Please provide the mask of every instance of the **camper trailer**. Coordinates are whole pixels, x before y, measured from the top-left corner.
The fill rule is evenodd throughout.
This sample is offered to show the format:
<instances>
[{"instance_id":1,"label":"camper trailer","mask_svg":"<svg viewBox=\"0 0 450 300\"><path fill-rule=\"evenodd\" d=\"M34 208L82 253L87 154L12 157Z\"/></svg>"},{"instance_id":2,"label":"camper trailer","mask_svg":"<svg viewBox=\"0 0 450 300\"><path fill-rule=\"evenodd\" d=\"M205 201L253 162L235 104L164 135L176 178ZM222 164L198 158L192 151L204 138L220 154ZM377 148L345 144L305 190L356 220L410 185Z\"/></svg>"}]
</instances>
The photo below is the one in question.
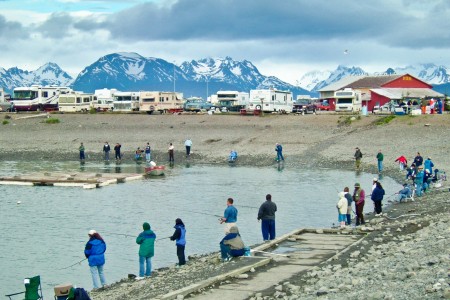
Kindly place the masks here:
<instances>
[{"instance_id":1,"label":"camper trailer","mask_svg":"<svg viewBox=\"0 0 450 300\"><path fill-rule=\"evenodd\" d=\"M51 86L47 86L33 85L29 87L20 87L14 88L12 100L14 107L15 111L31 111L58 110L58 103L59 95L69 93L73 90L67 87Z\"/></svg>"},{"instance_id":2,"label":"camper trailer","mask_svg":"<svg viewBox=\"0 0 450 300\"><path fill-rule=\"evenodd\" d=\"M92 103L92 107L96 109L96 110L103 111L113 110L114 108L114 97L113 99L114 93L119 92L115 89L109 89L103 88L105 89L101 89L95 90L95 94L96 100Z\"/></svg>"},{"instance_id":3,"label":"camper trailer","mask_svg":"<svg viewBox=\"0 0 450 300\"><path fill-rule=\"evenodd\" d=\"M258 90L251 90L249 104L247 108L250 110L260 110L266 112L271 112L288 113L292 112L293 108L293 97L292 92L288 91L283 91L271 88L272 89Z\"/></svg>"},{"instance_id":4,"label":"camper trailer","mask_svg":"<svg viewBox=\"0 0 450 300\"><path fill-rule=\"evenodd\" d=\"M96 95L92 94L85 93L74 91L73 92L59 95L59 111L64 112L88 112L92 106L92 105L96 100Z\"/></svg>"},{"instance_id":5,"label":"camper trailer","mask_svg":"<svg viewBox=\"0 0 450 300\"><path fill-rule=\"evenodd\" d=\"M139 111L139 92L115 92L113 96L113 107L114 111L120 111L124 112Z\"/></svg>"},{"instance_id":6,"label":"camper trailer","mask_svg":"<svg viewBox=\"0 0 450 300\"><path fill-rule=\"evenodd\" d=\"M343 90L336 91L334 95L335 101L335 111L338 112L357 112L361 110L362 106L362 104L361 93L350 88L347 88Z\"/></svg>"},{"instance_id":7,"label":"camper trailer","mask_svg":"<svg viewBox=\"0 0 450 300\"><path fill-rule=\"evenodd\" d=\"M235 111L239 112L241 109L245 109L249 103L249 93L234 91L218 91L216 95L212 95L211 101L216 107L224 108L228 111Z\"/></svg>"},{"instance_id":8,"label":"camper trailer","mask_svg":"<svg viewBox=\"0 0 450 300\"><path fill-rule=\"evenodd\" d=\"M170 92L148 91L142 91L140 93L139 110L151 114L156 111L158 111L161 113L166 113L181 112L183 109L183 93Z\"/></svg>"}]
</instances>

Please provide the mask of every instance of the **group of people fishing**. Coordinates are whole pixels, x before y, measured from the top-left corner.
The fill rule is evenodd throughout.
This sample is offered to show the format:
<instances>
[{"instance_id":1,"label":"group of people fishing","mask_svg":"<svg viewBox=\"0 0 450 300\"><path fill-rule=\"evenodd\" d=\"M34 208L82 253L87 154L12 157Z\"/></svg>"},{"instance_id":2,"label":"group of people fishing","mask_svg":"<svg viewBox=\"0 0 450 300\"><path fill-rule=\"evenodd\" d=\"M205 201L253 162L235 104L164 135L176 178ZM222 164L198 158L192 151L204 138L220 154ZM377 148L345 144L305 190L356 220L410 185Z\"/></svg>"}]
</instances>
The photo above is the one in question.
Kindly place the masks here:
<instances>
[{"instance_id":1,"label":"group of people fishing","mask_svg":"<svg viewBox=\"0 0 450 300\"><path fill-rule=\"evenodd\" d=\"M234 204L233 198L227 198L227 205L223 215L219 220L220 224L224 224L224 229L225 235L219 243L222 261L225 262L229 261L234 257L250 255L250 248L245 247L237 226L238 215L238 211ZM105 278L104 271L106 244L103 238L97 231L92 229L88 233L89 239L85 246L84 253L89 263L94 289L101 288L107 284ZM156 235L148 222L142 224L143 231L136 237L136 242L139 246L139 276L134 279L140 280L146 277L150 277L152 272L152 264L151 260L155 253L155 245ZM277 210L277 206L272 200L272 195L266 194L266 200L260 207L258 211L257 220L261 222L261 230L264 241L272 240L276 238L275 227L275 213ZM174 228L175 230L169 240L175 241L178 260L176 267L180 267L186 264L185 252L186 240L186 229L182 219L176 218Z\"/></svg>"}]
</instances>

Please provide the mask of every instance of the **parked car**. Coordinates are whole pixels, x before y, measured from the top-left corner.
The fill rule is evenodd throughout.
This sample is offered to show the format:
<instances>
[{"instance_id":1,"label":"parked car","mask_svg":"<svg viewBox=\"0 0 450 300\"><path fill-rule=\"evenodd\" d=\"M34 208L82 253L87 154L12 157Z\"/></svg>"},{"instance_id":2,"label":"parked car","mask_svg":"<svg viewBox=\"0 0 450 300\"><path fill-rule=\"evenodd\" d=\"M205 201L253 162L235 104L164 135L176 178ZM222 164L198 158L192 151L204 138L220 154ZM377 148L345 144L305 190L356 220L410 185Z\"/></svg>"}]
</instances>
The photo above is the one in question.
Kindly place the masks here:
<instances>
[{"instance_id":1,"label":"parked car","mask_svg":"<svg viewBox=\"0 0 450 300\"><path fill-rule=\"evenodd\" d=\"M327 100L324 100L320 102L317 102L314 104L316 108L316 110L321 110L328 111L330 110L330 106Z\"/></svg>"},{"instance_id":2,"label":"parked car","mask_svg":"<svg viewBox=\"0 0 450 300\"><path fill-rule=\"evenodd\" d=\"M311 101L304 99L300 99L295 102L293 106L293 112L296 113L306 114L309 113L315 113L316 111L316 107Z\"/></svg>"}]
</instances>

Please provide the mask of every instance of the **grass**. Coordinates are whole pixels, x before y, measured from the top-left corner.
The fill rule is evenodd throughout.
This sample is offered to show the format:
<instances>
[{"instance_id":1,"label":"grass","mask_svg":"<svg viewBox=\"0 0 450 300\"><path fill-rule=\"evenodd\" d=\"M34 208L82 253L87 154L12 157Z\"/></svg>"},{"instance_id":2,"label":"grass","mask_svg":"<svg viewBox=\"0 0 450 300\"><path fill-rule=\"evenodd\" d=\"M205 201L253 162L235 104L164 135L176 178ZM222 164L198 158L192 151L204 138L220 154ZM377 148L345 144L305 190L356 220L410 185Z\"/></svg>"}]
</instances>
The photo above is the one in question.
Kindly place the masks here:
<instances>
[{"instance_id":1,"label":"grass","mask_svg":"<svg viewBox=\"0 0 450 300\"><path fill-rule=\"evenodd\" d=\"M389 116L382 117L378 119L373 123L376 125L384 125L389 123L394 119L397 117L394 115L387 115Z\"/></svg>"},{"instance_id":2,"label":"grass","mask_svg":"<svg viewBox=\"0 0 450 300\"><path fill-rule=\"evenodd\" d=\"M47 118L45 121L46 124L55 124L60 123L60 120L58 118L50 117L52 118Z\"/></svg>"},{"instance_id":3,"label":"grass","mask_svg":"<svg viewBox=\"0 0 450 300\"><path fill-rule=\"evenodd\" d=\"M5 125L9 124L9 121L8 120L4 120L3 119L2 124Z\"/></svg>"},{"instance_id":4,"label":"grass","mask_svg":"<svg viewBox=\"0 0 450 300\"><path fill-rule=\"evenodd\" d=\"M352 122L356 120L361 120L361 115L353 116L355 115L351 115L347 116L340 116L337 122L339 126L347 126L351 125Z\"/></svg>"}]
</instances>

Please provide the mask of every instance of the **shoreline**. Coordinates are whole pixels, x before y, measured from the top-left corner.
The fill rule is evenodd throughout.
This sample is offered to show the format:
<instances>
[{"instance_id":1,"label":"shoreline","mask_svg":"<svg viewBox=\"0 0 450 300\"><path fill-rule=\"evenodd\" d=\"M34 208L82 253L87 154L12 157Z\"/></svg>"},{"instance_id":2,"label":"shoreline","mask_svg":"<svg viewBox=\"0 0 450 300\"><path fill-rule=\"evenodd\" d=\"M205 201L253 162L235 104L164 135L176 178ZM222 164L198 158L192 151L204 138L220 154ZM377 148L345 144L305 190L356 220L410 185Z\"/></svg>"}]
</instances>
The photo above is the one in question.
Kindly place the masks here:
<instances>
[{"instance_id":1,"label":"shoreline","mask_svg":"<svg viewBox=\"0 0 450 300\"><path fill-rule=\"evenodd\" d=\"M343 117L338 115L276 116L270 115L266 117L188 115L182 116L102 115L69 115L51 114L62 121L58 124L46 124L36 118L13 120L2 128L0 161L78 161L77 147L83 141L90 157L85 164L102 162L101 148L106 140L112 145L116 142L122 142L126 162L135 162L130 159L135 148L149 141L154 149L152 157L158 164L164 164L167 160L166 146L173 140L175 147L175 164L186 164L182 145L187 137L193 140L191 163L214 165L220 164L227 165L226 158L231 148L237 150L239 155L238 165L264 167L273 166L275 157L274 145L277 141L284 146L285 168L325 168L355 171L353 157L354 149L357 145L364 153L361 172L377 174L375 154L381 148L385 156L384 176L389 176L400 184L404 183L404 176L393 161L402 154L412 159L418 150L431 158L439 169L450 170L450 158L447 153L450 148L444 137L450 132L450 119L449 115L408 117L396 117L391 123L377 126L373 124L384 116L369 116L354 121L349 125L338 125ZM418 218L415 225L412 220L385 220L389 227L379 227L363 247L367 255L342 261L341 267L372 263L369 254L378 253L381 244L374 239L381 238L388 242L407 243L410 238L402 240L403 234L412 236L411 240L417 240L419 249L426 249L427 240L414 237L431 224L442 228L448 220L448 202L445 195L447 187L445 182L446 189L439 192L428 194L417 202L398 205L390 204L386 210L393 218L412 209L426 215ZM330 299L346 297L341 292L347 293L349 299L359 299L351 294L353 289L360 287L363 293L362 283L367 283L371 280L378 281L361 271L358 275L358 282L346 281L341 291L334 286L307 274L312 272L306 272L291 280L302 292L314 298L320 289L318 282L324 286ZM94 299L133 299L133 288L140 289L143 285L125 280L114 284L117 298L111 298L107 289L92 294ZM210 264L208 260L215 260L215 253L200 255L194 259L192 268L198 269L216 267L214 263ZM163 268L155 272L168 280L178 272L189 272L188 269ZM429 284L416 283L427 293L444 293L444 288L432 290ZM315 267L325 277L330 276L330 281L337 280L325 271L331 263ZM263 292L268 298L274 297L275 289ZM371 268L382 279L387 271L380 267L381 274ZM158 275L148 282L156 288ZM402 279L406 281L417 279L420 275L415 275ZM380 291L388 299L401 299ZM434 264L448 264L447 260L443 259ZM435 238L445 233L429 234ZM419 274L420 268L410 271ZM363 298L371 294L360 294ZM296 295L291 290L288 295ZM408 227L415 227L408 232Z\"/></svg>"}]
</instances>

